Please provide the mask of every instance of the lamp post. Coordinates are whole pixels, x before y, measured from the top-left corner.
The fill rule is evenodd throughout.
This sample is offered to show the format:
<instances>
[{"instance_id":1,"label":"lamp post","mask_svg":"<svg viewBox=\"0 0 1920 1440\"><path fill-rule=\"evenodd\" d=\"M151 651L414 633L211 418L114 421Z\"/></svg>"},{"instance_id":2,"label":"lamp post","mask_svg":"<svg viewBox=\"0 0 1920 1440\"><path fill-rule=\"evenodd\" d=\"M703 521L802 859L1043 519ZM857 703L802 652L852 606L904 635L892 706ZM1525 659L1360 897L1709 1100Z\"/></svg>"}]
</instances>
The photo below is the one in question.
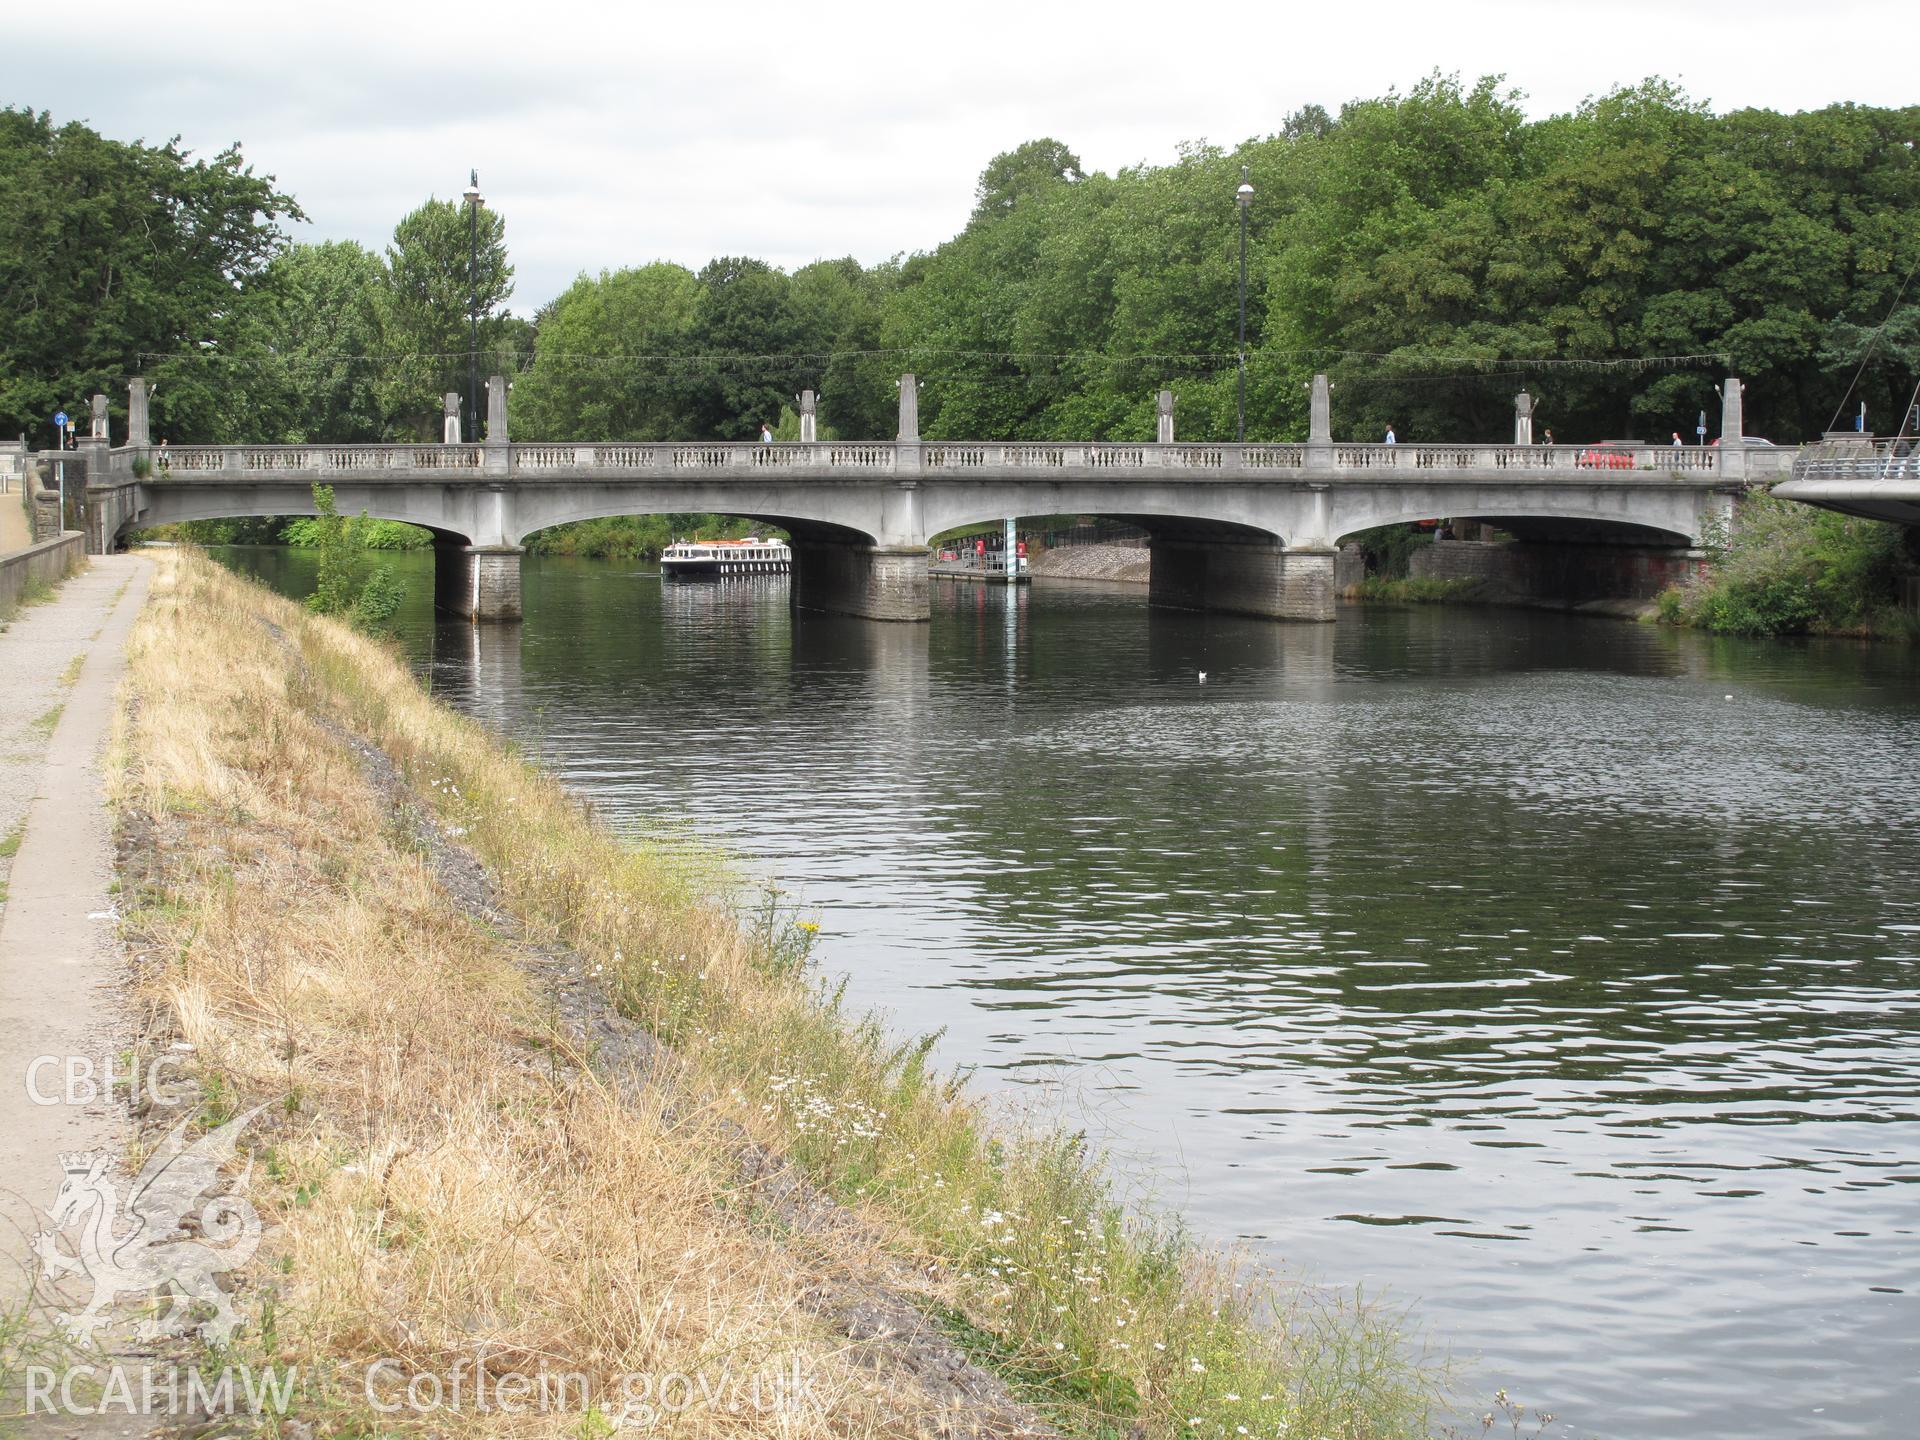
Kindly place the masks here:
<instances>
[{"instance_id":1,"label":"lamp post","mask_svg":"<svg viewBox=\"0 0 1920 1440\"><path fill-rule=\"evenodd\" d=\"M1247 242L1250 203L1254 192L1249 180L1249 168L1243 165L1241 182L1235 194L1239 213L1239 289L1238 312L1238 387L1236 441L1243 444L1245 439Z\"/></svg>"},{"instance_id":2,"label":"lamp post","mask_svg":"<svg viewBox=\"0 0 1920 1440\"><path fill-rule=\"evenodd\" d=\"M480 428L478 365L477 218L483 198L477 186L477 168L470 172L470 184L464 195L470 217L470 265L469 269L470 295L469 405L470 427L467 437L471 442L481 439Z\"/></svg>"}]
</instances>

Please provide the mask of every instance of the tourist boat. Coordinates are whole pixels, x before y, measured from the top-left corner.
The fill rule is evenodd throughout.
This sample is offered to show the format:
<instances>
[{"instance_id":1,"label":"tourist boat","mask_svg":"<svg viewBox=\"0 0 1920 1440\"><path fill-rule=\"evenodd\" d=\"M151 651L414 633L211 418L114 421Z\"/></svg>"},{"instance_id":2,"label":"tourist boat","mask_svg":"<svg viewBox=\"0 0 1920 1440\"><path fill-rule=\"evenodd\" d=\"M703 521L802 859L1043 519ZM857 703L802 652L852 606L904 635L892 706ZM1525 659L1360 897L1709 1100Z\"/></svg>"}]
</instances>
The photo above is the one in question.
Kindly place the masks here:
<instances>
[{"instance_id":1,"label":"tourist boat","mask_svg":"<svg viewBox=\"0 0 1920 1440\"><path fill-rule=\"evenodd\" d=\"M724 576L790 573L791 551L784 540L747 537L742 539L676 541L663 551L661 557L661 573L668 578L701 578Z\"/></svg>"}]
</instances>

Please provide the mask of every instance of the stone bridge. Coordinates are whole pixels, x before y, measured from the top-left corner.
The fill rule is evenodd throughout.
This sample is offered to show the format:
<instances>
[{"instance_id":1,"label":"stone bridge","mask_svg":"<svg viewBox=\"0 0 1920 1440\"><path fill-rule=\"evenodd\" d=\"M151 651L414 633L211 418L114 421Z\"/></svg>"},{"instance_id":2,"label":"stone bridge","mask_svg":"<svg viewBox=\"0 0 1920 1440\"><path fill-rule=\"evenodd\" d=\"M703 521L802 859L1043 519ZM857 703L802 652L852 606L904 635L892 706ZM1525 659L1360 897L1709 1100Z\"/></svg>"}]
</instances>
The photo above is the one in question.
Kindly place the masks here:
<instances>
[{"instance_id":1,"label":"stone bridge","mask_svg":"<svg viewBox=\"0 0 1920 1440\"><path fill-rule=\"evenodd\" d=\"M929 540L955 528L1016 515L1094 514L1134 523L1151 536L1153 603L1303 620L1334 618L1334 551L1342 538L1380 525L1429 518L1483 521L1531 542L1683 553L1726 520L1744 484L1785 468L1792 454L1699 448L1438 444L1337 444L1331 439L1326 377L1315 378L1306 444L1192 444L1173 440L1170 396L1162 392L1159 442L939 442L919 438L915 380L903 379L899 438L891 442L705 443L509 443L504 380L490 380L487 440L462 444L452 417L445 444L158 447L149 444L144 386L132 385L127 445L110 445L104 397L95 397L93 434L81 442L91 548L106 550L132 528L224 517L314 514L312 486L331 485L339 512L420 524L437 537L437 598L442 607L482 620L519 615L519 564L528 535L565 522L628 514L709 512L762 519L792 535L795 603L879 619L927 619ZM1739 382L1728 382L1725 425L1739 434ZM811 403L804 405L803 434L813 434Z\"/></svg>"}]
</instances>

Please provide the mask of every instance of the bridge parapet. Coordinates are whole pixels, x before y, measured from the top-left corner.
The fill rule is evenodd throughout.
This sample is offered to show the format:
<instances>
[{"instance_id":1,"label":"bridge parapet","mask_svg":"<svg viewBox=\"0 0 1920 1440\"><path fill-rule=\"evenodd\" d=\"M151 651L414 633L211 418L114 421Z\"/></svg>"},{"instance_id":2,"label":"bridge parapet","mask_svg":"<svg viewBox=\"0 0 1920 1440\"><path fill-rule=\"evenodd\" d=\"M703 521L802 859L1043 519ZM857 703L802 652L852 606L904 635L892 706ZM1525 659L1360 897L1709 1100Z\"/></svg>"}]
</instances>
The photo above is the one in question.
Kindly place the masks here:
<instances>
[{"instance_id":1,"label":"bridge parapet","mask_svg":"<svg viewBox=\"0 0 1920 1440\"><path fill-rule=\"evenodd\" d=\"M661 442L582 443L305 445L183 446L165 450L119 449L109 457L110 474L129 475L134 457L148 455L153 467L150 483L232 480L255 477L405 481L424 472L498 479L608 479L685 475L804 479L1058 477L1276 481L1394 483L1436 479L1558 479L1581 484L1628 479L1717 481L1723 474L1718 450L1691 447L1371 444L1315 445L1088 442ZM1749 477L1783 476L1792 462L1793 450L1754 450L1744 457Z\"/></svg>"},{"instance_id":2,"label":"bridge parapet","mask_svg":"<svg viewBox=\"0 0 1920 1440\"><path fill-rule=\"evenodd\" d=\"M215 478L261 475L311 474L319 481L330 475L345 474L368 479L387 472L462 471L478 475L483 470L483 446L410 444L404 445L320 446L184 446L150 451L151 481L200 475Z\"/></svg>"}]
</instances>

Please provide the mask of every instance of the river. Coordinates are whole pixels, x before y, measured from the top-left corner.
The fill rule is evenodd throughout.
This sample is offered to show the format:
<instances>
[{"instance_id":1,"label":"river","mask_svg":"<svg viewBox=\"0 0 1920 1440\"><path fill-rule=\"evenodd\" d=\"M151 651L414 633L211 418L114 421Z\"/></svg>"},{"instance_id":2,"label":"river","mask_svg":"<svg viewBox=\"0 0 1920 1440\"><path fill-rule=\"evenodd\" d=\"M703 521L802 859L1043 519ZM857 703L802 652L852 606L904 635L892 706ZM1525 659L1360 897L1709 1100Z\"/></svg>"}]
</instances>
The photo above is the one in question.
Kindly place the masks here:
<instances>
[{"instance_id":1,"label":"river","mask_svg":"<svg viewBox=\"0 0 1920 1440\"><path fill-rule=\"evenodd\" d=\"M822 921L821 963L905 1031L944 1029L939 1054L995 1089L1104 1136L1130 1183L1219 1241L1244 1241L1309 1282L1387 1296L1454 1355L1468 1400L1500 1386L1563 1417L1551 1433L1637 1440L1906 1436L1920 1418L1920 672L1912 650L1847 642L1744 642L1536 612L1343 607L1333 627L1149 611L1134 587L936 585L930 625L894 626L790 612L783 581L664 586L632 564L528 559L523 626L476 628L432 619L430 556L411 555L401 639L440 694L521 743L620 826L687 821ZM303 594L311 556L258 549L227 552L242 567Z\"/></svg>"}]
</instances>

